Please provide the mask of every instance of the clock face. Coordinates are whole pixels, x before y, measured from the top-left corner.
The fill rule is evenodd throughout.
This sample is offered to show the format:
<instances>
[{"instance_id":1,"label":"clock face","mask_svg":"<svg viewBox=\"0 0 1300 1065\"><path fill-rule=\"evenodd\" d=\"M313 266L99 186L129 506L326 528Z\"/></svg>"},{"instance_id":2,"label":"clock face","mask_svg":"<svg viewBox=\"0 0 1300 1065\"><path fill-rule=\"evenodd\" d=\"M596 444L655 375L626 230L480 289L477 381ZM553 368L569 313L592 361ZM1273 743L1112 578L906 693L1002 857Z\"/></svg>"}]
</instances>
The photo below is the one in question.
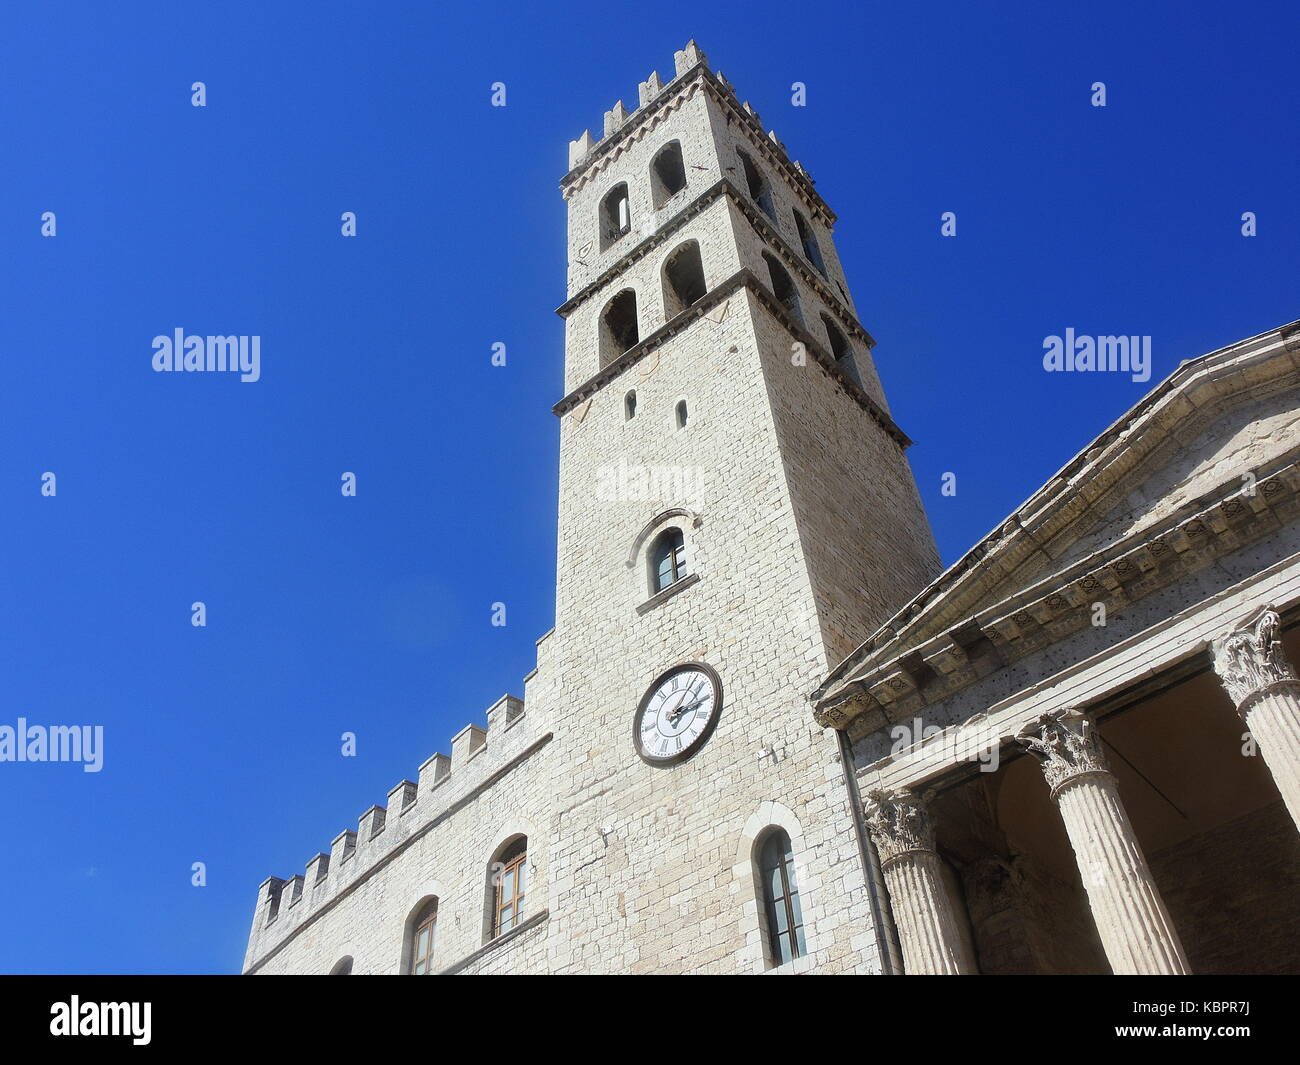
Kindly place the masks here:
<instances>
[{"instance_id":1,"label":"clock face","mask_svg":"<svg viewBox=\"0 0 1300 1065\"><path fill-rule=\"evenodd\" d=\"M641 758L651 765L662 766L679 762L691 756L706 742L715 725L722 706L721 682L715 670L701 662L673 667L655 680L641 700L633 724L634 743Z\"/></svg>"}]
</instances>

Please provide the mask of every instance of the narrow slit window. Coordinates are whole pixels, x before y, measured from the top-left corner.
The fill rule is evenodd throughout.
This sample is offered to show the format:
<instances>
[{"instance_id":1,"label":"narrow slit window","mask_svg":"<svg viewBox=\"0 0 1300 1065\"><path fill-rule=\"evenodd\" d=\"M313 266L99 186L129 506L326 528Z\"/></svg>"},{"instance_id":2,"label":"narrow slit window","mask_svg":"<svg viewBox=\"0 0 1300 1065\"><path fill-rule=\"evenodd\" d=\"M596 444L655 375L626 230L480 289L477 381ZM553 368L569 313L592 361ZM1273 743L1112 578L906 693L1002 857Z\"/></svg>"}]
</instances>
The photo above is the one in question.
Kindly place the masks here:
<instances>
[{"instance_id":1,"label":"narrow slit window","mask_svg":"<svg viewBox=\"0 0 1300 1065\"><path fill-rule=\"evenodd\" d=\"M682 399L677 402L675 409L675 421L677 429L684 429L688 421L688 408L686 399Z\"/></svg>"}]
</instances>

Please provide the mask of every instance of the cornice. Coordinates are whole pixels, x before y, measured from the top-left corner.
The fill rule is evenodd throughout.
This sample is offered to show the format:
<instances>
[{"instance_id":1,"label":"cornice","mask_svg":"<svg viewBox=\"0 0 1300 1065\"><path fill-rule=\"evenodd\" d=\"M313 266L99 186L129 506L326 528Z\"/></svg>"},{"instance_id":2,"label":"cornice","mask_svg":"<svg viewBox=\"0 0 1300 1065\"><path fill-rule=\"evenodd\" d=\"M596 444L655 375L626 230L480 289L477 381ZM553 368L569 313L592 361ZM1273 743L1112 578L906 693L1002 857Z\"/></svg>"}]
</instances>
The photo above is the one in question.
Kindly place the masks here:
<instances>
[{"instance_id":1,"label":"cornice","mask_svg":"<svg viewBox=\"0 0 1300 1065\"><path fill-rule=\"evenodd\" d=\"M634 264L656 249L669 243L673 235L721 197L726 196L744 215L754 229L808 285L814 289L849 332L872 349L876 342L846 303L825 278L791 247L752 200L729 179L724 177L700 193L654 233L636 244L555 310L563 319Z\"/></svg>"},{"instance_id":2,"label":"cornice","mask_svg":"<svg viewBox=\"0 0 1300 1065\"><path fill-rule=\"evenodd\" d=\"M883 723L892 722L946 699L984 677L1090 626L1092 603L1103 602L1109 612L1117 610L1212 564L1215 560L1264 537L1300 517L1300 465L1293 460L1257 482L1253 497L1238 488L1206 505L1204 498L1138 539L1111 546L983 610L924 643L900 646L896 652L824 686L813 695L814 719L823 727L848 728L865 713Z\"/></svg>"},{"instance_id":3,"label":"cornice","mask_svg":"<svg viewBox=\"0 0 1300 1065\"><path fill-rule=\"evenodd\" d=\"M807 329L793 318L748 268L742 268L663 326L613 360L595 375L579 385L553 406L553 413L562 417L599 391L742 288L747 288L782 325L804 345L822 369L835 379L842 389L864 409L900 448L907 448L912 442L877 402L838 366L835 359Z\"/></svg>"},{"instance_id":4,"label":"cornice","mask_svg":"<svg viewBox=\"0 0 1300 1065\"><path fill-rule=\"evenodd\" d=\"M925 639L924 630L959 631L998 585L1033 561L1053 563L1081 515L1111 508L1128 490L1128 478L1135 466L1189 447L1197 434L1243 394L1257 398L1294 386L1300 374L1300 352L1294 342L1300 323L1293 322L1183 363L1056 474L1005 521L904 606L856 650L834 668L811 698L815 705L822 705L854 675L889 657L903 657L908 649Z\"/></svg>"}]
</instances>

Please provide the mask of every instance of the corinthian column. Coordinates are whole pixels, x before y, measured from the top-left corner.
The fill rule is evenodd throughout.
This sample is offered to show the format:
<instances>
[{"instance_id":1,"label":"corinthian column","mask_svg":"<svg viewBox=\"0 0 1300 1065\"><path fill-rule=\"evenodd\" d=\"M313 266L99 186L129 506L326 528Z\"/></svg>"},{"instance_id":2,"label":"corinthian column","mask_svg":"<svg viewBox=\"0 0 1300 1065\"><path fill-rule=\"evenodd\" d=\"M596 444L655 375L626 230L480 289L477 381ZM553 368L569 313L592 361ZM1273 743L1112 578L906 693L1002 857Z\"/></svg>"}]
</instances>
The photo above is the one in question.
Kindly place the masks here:
<instances>
[{"instance_id":1,"label":"corinthian column","mask_svg":"<svg viewBox=\"0 0 1300 1065\"><path fill-rule=\"evenodd\" d=\"M910 975L953 975L974 973L974 966L960 934L956 915L943 879L940 857L935 849L933 827L928 814L927 801L905 789L879 790L868 792L867 823L878 850L904 959L905 972Z\"/></svg>"},{"instance_id":2,"label":"corinthian column","mask_svg":"<svg viewBox=\"0 0 1300 1065\"><path fill-rule=\"evenodd\" d=\"M1115 974L1187 974L1190 969L1119 795L1116 778L1108 770L1092 720L1075 709L1065 709L1042 716L1019 733L1017 739L1042 760L1042 769L1069 836L1104 950Z\"/></svg>"},{"instance_id":3,"label":"corinthian column","mask_svg":"<svg viewBox=\"0 0 1300 1065\"><path fill-rule=\"evenodd\" d=\"M1266 606L1213 645L1214 667L1243 719L1275 781L1293 819L1300 828L1300 680L1284 655L1278 636L1280 622L1278 614Z\"/></svg>"}]
</instances>

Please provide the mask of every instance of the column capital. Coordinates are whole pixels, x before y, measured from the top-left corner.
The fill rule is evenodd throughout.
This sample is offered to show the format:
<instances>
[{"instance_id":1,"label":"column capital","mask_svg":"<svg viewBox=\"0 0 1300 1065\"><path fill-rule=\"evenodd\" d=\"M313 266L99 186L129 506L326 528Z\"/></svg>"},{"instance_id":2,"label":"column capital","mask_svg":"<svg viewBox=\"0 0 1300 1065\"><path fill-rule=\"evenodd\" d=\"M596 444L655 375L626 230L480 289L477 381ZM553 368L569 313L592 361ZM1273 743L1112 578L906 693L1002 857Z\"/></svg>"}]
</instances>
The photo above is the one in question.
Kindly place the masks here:
<instances>
[{"instance_id":1,"label":"column capital","mask_svg":"<svg viewBox=\"0 0 1300 1065\"><path fill-rule=\"evenodd\" d=\"M1088 715L1075 708L1067 707L1041 715L1018 731L1016 740L1042 761L1042 770L1054 798L1062 786L1074 779L1088 774L1109 773L1095 724Z\"/></svg>"},{"instance_id":2,"label":"column capital","mask_svg":"<svg viewBox=\"0 0 1300 1065\"><path fill-rule=\"evenodd\" d=\"M1252 697L1279 684L1298 682L1296 672L1286 657L1279 637L1280 617L1271 606L1265 606L1242 622L1238 626L1212 644L1215 671L1239 710L1243 711Z\"/></svg>"},{"instance_id":3,"label":"column capital","mask_svg":"<svg viewBox=\"0 0 1300 1065\"><path fill-rule=\"evenodd\" d=\"M934 828L928 809L930 793L917 794L903 787L889 790L877 788L867 792L866 821L880 853L882 864L888 864L911 851L935 851Z\"/></svg>"}]
</instances>

